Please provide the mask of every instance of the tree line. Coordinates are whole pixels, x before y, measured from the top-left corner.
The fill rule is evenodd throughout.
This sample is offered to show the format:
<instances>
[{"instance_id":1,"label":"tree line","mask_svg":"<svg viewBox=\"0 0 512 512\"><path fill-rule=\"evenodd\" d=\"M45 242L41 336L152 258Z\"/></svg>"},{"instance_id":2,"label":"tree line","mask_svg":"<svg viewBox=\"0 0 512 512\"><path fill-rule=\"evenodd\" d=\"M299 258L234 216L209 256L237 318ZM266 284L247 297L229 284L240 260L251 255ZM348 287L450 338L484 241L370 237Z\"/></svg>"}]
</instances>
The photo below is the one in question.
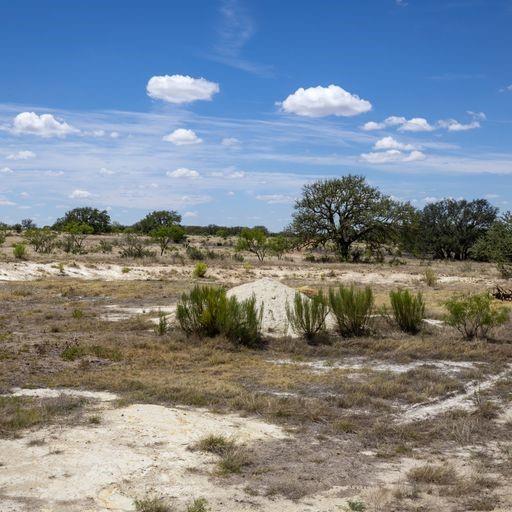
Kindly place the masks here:
<instances>
[{"instance_id":1,"label":"tree line","mask_svg":"<svg viewBox=\"0 0 512 512\"><path fill-rule=\"evenodd\" d=\"M410 202L400 201L382 193L377 187L371 186L363 176L349 174L340 178L320 180L305 185L295 204L290 225L282 233L272 234L264 226L248 227L205 226L183 226L181 215L173 210L160 210L149 213L133 225L125 226L112 221L107 211L89 207L76 208L67 212L52 225L43 229L78 235L117 233L131 233L151 236L158 242L162 255L172 243L179 243L189 235L200 235L238 238L236 250L252 252L262 262L268 252L281 256L287 251L298 248L323 249L333 252L338 259L345 261L360 261L363 253L377 260L382 257L384 251L436 259L493 261L503 266L512 264L512 214L508 212L500 216L498 210L485 199L466 200L449 198L427 204L423 209L416 209ZM37 229L31 219L25 219L19 225L5 226L20 232Z\"/></svg>"}]
</instances>

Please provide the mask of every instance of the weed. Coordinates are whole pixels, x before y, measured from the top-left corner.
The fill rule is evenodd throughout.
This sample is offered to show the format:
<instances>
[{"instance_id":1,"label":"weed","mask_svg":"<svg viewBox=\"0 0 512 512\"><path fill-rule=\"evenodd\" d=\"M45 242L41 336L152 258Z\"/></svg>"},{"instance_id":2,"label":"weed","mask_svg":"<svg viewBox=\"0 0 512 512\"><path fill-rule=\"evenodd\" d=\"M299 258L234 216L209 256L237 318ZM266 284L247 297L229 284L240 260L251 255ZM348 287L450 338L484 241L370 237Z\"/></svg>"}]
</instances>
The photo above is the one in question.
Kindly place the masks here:
<instances>
[{"instance_id":1,"label":"weed","mask_svg":"<svg viewBox=\"0 0 512 512\"><path fill-rule=\"evenodd\" d=\"M155 327L155 331L157 335L162 336L166 334L169 330L169 325L167 317L163 312L159 311L159 319L158 323Z\"/></svg>"},{"instance_id":2,"label":"weed","mask_svg":"<svg viewBox=\"0 0 512 512\"><path fill-rule=\"evenodd\" d=\"M72 315L73 319L77 319L77 320L82 318L84 314L82 310L78 309L74 309L72 313Z\"/></svg>"},{"instance_id":3,"label":"weed","mask_svg":"<svg viewBox=\"0 0 512 512\"><path fill-rule=\"evenodd\" d=\"M207 500L203 498L196 498L192 503L187 506L186 512L207 512L211 509L209 509Z\"/></svg>"},{"instance_id":4,"label":"weed","mask_svg":"<svg viewBox=\"0 0 512 512\"><path fill-rule=\"evenodd\" d=\"M428 287L434 287L437 283L438 279L436 274L432 268L428 267L427 267L424 272L424 276L423 278Z\"/></svg>"},{"instance_id":5,"label":"weed","mask_svg":"<svg viewBox=\"0 0 512 512\"><path fill-rule=\"evenodd\" d=\"M411 469L408 474L408 478L411 482L418 483L441 485L450 485L457 482L457 475L455 471L451 466L445 465L439 465L437 466L429 464L428 464Z\"/></svg>"}]
</instances>

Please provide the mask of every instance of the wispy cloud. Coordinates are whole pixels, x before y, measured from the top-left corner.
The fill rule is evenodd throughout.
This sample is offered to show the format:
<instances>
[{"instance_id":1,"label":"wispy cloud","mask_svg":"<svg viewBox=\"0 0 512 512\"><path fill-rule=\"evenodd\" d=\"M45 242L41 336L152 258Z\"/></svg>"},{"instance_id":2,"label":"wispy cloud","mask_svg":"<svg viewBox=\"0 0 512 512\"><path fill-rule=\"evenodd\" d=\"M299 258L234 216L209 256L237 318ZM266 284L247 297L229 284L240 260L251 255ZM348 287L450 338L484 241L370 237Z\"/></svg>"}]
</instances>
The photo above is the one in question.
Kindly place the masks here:
<instances>
[{"instance_id":1,"label":"wispy cloud","mask_svg":"<svg viewBox=\"0 0 512 512\"><path fill-rule=\"evenodd\" d=\"M262 76L269 76L273 75L273 70L272 66L256 63L243 56L243 52L244 48L254 35L256 31L255 25L253 20L247 9L241 0L221 0L219 11L221 19L217 31L218 39L209 58L220 63L251 73Z\"/></svg>"}]
</instances>

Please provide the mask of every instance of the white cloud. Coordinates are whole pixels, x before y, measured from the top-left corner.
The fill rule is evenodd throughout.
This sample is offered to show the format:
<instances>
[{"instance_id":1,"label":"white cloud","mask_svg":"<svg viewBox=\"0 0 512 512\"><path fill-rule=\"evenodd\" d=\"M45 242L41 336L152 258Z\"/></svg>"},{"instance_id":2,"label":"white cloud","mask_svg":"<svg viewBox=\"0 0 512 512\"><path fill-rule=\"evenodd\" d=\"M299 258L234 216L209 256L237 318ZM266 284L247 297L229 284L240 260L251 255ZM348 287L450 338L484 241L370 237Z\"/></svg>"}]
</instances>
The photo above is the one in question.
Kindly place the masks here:
<instances>
[{"instance_id":1,"label":"white cloud","mask_svg":"<svg viewBox=\"0 0 512 512\"><path fill-rule=\"evenodd\" d=\"M433 203L438 201L439 199L436 197L432 196L428 196L424 198L424 202L428 204L429 203Z\"/></svg>"},{"instance_id":2,"label":"white cloud","mask_svg":"<svg viewBox=\"0 0 512 512\"><path fill-rule=\"evenodd\" d=\"M183 215L184 218L196 218L198 217L198 213L194 211L186 211Z\"/></svg>"},{"instance_id":3,"label":"white cloud","mask_svg":"<svg viewBox=\"0 0 512 512\"><path fill-rule=\"evenodd\" d=\"M308 117L322 117L331 115L348 117L358 115L370 111L372 107L370 102L348 92L337 85L332 84L327 87L319 86L306 89L300 88L284 100L281 105L283 110L286 112Z\"/></svg>"},{"instance_id":4,"label":"white cloud","mask_svg":"<svg viewBox=\"0 0 512 512\"><path fill-rule=\"evenodd\" d=\"M31 197L30 196L30 194L26 192L21 192L20 195L20 197L25 198Z\"/></svg>"},{"instance_id":5,"label":"white cloud","mask_svg":"<svg viewBox=\"0 0 512 512\"><path fill-rule=\"evenodd\" d=\"M69 197L74 199L79 198L87 198L91 197L92 194L86 190L76 189L74 190L73 190L69 196Z\"/></svg>"},{"instance_id":6,"label":"white cloud","mask_svg":"<svg viewBox=\"0 0 512 512\"><path fill-rule=\"evenodd\" d=\"M53 177L56 177L64 175L64 172L62 171L55 171L49 170L45 172L45 175Z\"/></svg>"},{"instance_id":7,"label":"white cloud","mask_svg":"<svg viewBox=\"0 0 512 512\"><path fill-rule=\"evenodd\" d=\"M237 146L241 143L240 142L237 138L231 137L226 138L222 139L221 144L222 145L228 147L232 147Z\"/></svg>"},{"instance_id":8,"label":"white cloud","mask_svg":"<svg viewBox=\"0 0 512 512\"><path fill-rule=\"evenodd\" d=\"M112 170L104 167L102 167L99 172L103 175L111 175L115 174L115 171Z\"/></svg>"},{"instance_id":9,"label":"white cloud","mask_svg":"<svg viewBox=\"0 0 512 512\"><path fill-rule=\"evenodd\" d=\"M215 177L219 177L231 179L240 179L245 177L246 173L243 171L236 170L236 168L234 167L229 167L222 171L215 171L211 173L211 176Z\"/></svg>"},{"instance_id":10,"label":"white cloud","mask_svg":"<svg viewBox=\"0 0 512 512\"><path fill-rule=\"evenodd\" d=\"M501 92L512 92L512 84L509 85L504 87L499 90Z\"/></svg>"},{"instance_id":11,"label":"white cloud","mask_svg":"<svg viewBox=\"0 0 512 512\"><path fill-rule=\"evenodd\" d=\"M119 138L120 134L116 131L113 131L110 133L110 137L114 139L115 139Z\"/></svg>"},{"instance_id":12,"label":"white cloud","mask_svg":"<svg viewBox=\"0 0 512 512\"><path fill-rule=\"evenodd\" d=\"M214 94L219 92L220 89L218 84L207 80L203 78L193 78L189 76L178 75L153 76L148 82L147 87L147 94L154 99L160 99L173 104L179 104L192 102L198 100L211 100Z\"/></svg>"},{"instance_id":13,"label":"white cloud","mask_svg":"<svg viewBox=\"0 0 512 512\"><path fill-rule=\"evenodd\" d=\"M387 136L377 141L374 146L374 149L379 150L395 149L402 150L414 150L414 145L401 143L396 140L391 136Z\"/></svg>"},{"instance_id":14,"label":"white cloud","mask_svg":"<svg viewBox=\"0 0 512 512\"><path fill-rule=\"evenodd\" d=\"M438 121L439 127L447 129L449 131L465 131L475 129L480 127L480 121L474 120L469 123L464 124L454 119L449 119L443 120Z\"/></svg>"},{"instance_id":15,"label":"white cloud","mask_svg":"<svg viewBox=\"0 0 512 512\"><path fill-rule=\"evenodd\" d=\"M26 150L21 150L23 151L18 151L17 153L11 154L7 156L7 160L25 160L29 159L34 158L37 156L34 152Z\"/></svg>"},{"instance_id":16,"label":"white cloud","mask_svg":"<svg viewBox=\"0 0 512 512\"><path fill-rule=\"evenodd\" d=\"M64 121L60 121L50 114L42 114L40 116L33 112L21 112L14 118L11 132L17 134L30 134L40 136L45 138L54 137L64 137L67 135L74 133L78 133L79 131Z\"/></svg>"},{"instance_id":17,"label":"white cloud","mask_svg":"<svg viewBox=\"0 0 512 512\"><path fill-rule=\"evenodd\" d=\"M171 142L176 145L190 145L202 143L202 139L197 136L193 130L180 128L175 130L171 133L163 137L163 141Z\"/></svg>"},{"instance_id":18,"label":"white cloud","mask_svg":"<svg viewBox=\"0 0 512 512\"><path fill-rule=\"evenodd\" d=\"M421 132L426 132L433 131L434 127L430 125L426 119L422 118L414 118L407 120L398 127L398 131Z\"/></svg>"},{"instance_id":19,"label":"white cloud","mask_svg":"<svg viewBox=\"0 0 512 512\"><path fill-rule=\"evenodd\" d=\"M412 162L426 159L426 155L420 151L414 150L409 153L405 153L397 149L390 149L385 151L365 153L361 154L361 159L371 164L380 164L402 162Z\"/></svg>"},{"instance_id":20,"label":"white cloud","mask_svg":"<svg viewBox=\"0 0 512 512\"><path fill-rule=\"evenodd\" d=\"M14 172L11 168L7 167L2 167L4 168L0 168L0 173L8 174L12 174Z\"/></svg>"},{"instance_id":21,"label":"white cloud","mask_svg":"<svg viewBox=\"0 0 512 512\"><path fill-rule=\"evenodd\" d=\"M3 198L0 198L0 206L12 206L16 204L16 203L13 202Z\"/></svg>"},{"instance_id":22,"label":"white cloud","mask_svg":"<svg viewBox=\"0 0 512 512\"><path fill-rule=\"evenodd\" d=\"M256 198L258 200L263 201L269 204L288 204L294 202L294 197L288 195L280 194L265 194L263 195L257 195Z\"/></svg>"},{"instance_id":23,"label":"white cloud","mask_svg":"<svg viewBox=\"0 0 512 512\"><path fill-rule=\"evenodd\" d=\"M201 175L197 171L186 168L179 168L175 170L166 172L167 176L174 178L190 178L192 179L197 178Z\"/></svg>"},{"instance_id":24,"label":"white cloud","mask_svg":"<svg viewBox=\"0 0 512 512\"><path fill-rule=\"evenodd\" d=\"M377 122L371 121L366 123L361 127L365 131L370 131L374 130L383 129L387 127L402 125L407 121L405 117L391 116L387 118L382 122Z\"/></svg>"}]
</instances>

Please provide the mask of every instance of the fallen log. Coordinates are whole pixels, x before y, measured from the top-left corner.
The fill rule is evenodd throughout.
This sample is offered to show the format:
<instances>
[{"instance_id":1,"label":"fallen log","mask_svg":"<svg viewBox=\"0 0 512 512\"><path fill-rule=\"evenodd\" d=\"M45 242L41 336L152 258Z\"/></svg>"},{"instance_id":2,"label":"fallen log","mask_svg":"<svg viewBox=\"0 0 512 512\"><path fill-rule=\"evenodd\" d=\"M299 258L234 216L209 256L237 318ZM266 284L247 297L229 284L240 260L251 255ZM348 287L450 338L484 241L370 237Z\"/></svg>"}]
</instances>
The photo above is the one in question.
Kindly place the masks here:
<instances>
[{"instance_id":1,"label":"fallen log","mask_svg":"<svg viewBox=\"0 0 512 512\"><path fill-rule=\"evenodd\" d=\"M512 289L506 289L498 285L496 285L496 287L492 294L495 299L502 301L512 301Z\"/></svg>"}]
</instances>

